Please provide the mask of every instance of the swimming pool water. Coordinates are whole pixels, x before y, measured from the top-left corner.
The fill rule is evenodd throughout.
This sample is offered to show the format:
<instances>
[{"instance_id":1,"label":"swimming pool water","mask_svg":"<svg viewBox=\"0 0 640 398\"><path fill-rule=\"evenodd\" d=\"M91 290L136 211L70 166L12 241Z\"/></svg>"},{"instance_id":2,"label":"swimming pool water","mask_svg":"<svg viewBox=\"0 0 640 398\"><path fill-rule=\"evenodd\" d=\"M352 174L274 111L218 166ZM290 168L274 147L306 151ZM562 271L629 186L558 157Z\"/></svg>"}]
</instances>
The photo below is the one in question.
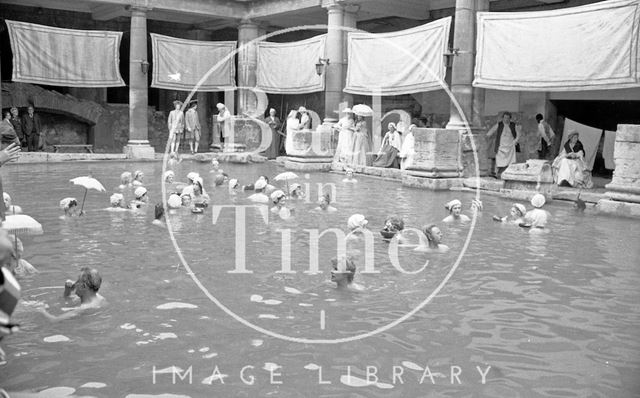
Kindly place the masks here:
<instances>
[{"instance_id":1,"label":"swimming pool water","mask_svg":"<svg viewBox=\"0 0 640 398\"><path fill-rule=\"evenodd\" d=\"M99 163L16 165L3 168L4 186L19 206L43 224L45 235L24 238L25 258L41 271L22 280L24 302L14 316L23 329L3 342L10 364L0 367L0 385L10 391L39 390L66 385L81 395L112 397L139 394L236 397L276 396L289 397L327 396L542 397L632 397L640 394L640 270L638 266L640 225L637 221L574 213L570 206L551 203L544 207L553 215L548 234L533 234L519 228L492 222L492 214L506 214L512 202L487 195L466 253L453 277L430 303L404 323L372 337L342 344L316 345L288 342L259 333L229 317L206 297L181 264L167 230L151 224L153 207L142 213L104 211L123 171L143 170L152 203L160 200L161 163ZM463 245L470 226L441 226L450 252L443 255L416 253L401 246L399 260L406 270L417 270L428 259L427 268L417 275L402 274L390 264L386 244L377 233L390 213L403 216L408 226L418 227L445 217L444 203L455 196L463 200L466 214L473 194L414 190L394 182L358 176L358 184L343 184L341 174L300 174L299 183L308 183L315 203L318 183L336 184L336 213L322 214L310 211L316 205L297 200L295 218L285 222L272 216L266 225L256 209L246 210L246 266L253 274L227 273L235 267L235 211L224 208L214 225L211 206L203 215L180 212L169 215L178 247L198 280L231 311L259 326L287 336L312 339L344 338L371 331L401 317L425 299L449 272ZM355 212L365 214L374 233L375 274L355 275L366 291L354 293L336 291L328 281L331 256L335 256L335 241L329 233L319 243L319 274L309 274L309 229L341 228L346 231L346 219ZM63 283L85 265L99 268L104 280L101 291L110 306L91 315L52 325L32 309L34 301L48 302L51 312L60 313L67 305L60 298ZM81 199L83 190L67 180L90 172L106 186L108 193L88 192L85 217L60 220L59 200L69 195ZM216 204L249 204L243 192L231 198L226 188L215 188L208 164L182 162L175 171L179 181L192 169L203 175L206 189ZM222 165L225 171L245 184L253 182L260 173L272 176L284 170L271 163L258 165ZM282 265L282 230L290 230L292 274L278 273ZM184 380L159 371L173 366L192 371ZM378 385L355 387L366 376L367 368L378 377ZM272 383L269 368L279 367ZM321 310L325 315L325 329L320 328ZM216 365L224 383L213 375ZM480 375L489 367L484 385Z\"/></svg>"}]
</instances>

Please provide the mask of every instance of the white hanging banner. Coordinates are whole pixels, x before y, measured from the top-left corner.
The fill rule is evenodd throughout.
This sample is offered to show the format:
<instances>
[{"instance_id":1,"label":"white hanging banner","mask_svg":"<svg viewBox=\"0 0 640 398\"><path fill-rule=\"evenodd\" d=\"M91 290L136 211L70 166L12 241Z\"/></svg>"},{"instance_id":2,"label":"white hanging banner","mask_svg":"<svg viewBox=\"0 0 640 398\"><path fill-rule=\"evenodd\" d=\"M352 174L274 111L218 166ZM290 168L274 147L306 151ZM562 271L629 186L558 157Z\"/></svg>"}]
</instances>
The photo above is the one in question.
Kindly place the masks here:
<instances>
[{"instance_id":1,"label":"white hanging banner","mask_svg":"<svg viewBox=\"0 0 640 398\"><path fill-rule=\"evenodd\" d=\"M448 49L451 16L421 26L396 32L375 34L360 32L349 32L348 37L348 65L345 92L363 95L379 94L384 95L398 95L442 89L441 82L445 80L446 70L444 55Z\"/></svg>"},{"instance_id":2,"label":"white hanging banner","mask_svg":"<svg viewBox=\"0 0 640 398\"><path fill-rule=\"evenodd\" d=\"M207 76L199 87L197 91L222 91L235 88L235 52L237 44L235 41L201 41L182 39L151 33L153 62L152 67L152 87L174 90L191 91L206 74Z\"/></svg>"},{"instance_id":3,"label":"white hanging banner","mask_svg":"<svg viewBox=\"0 0 640 398\"><path fill-rule=\"evenodd\" d=\"M474 86L492 89L534 91L575 91L601 89L616 89L640 86L640 75L638 69L638 43L640 8L640 0L610 0L583 6L548 11L530 12L480 12L477 16L477 49Z\"/></svg>"},{"instance_id":4,"label":"white hanging banner","mask_svg":"<svg viewBox=\"0 0 640 398\"><path fill-rule=\"evenodd\" d=\"M257 43L258 52L257 71L257 88L269 93L284 94L310 93L324 90L324 74L317 76L315 65L320 58L325 58L325 49L326 35L320 35L302 41L283 43L278 43L262 41Z\"/></svg>"},{"instance_id":5,"label":"white hanging banner","mask_svg":"<svg viewBox=\"0 0 640 398\"><path fill-rule=\"evenodd\" d=\"M13 54L13 81L38 84L89 88L94 87L113 87L125 85L119 71L119 49L122 32L65 29L29 23L6 20Z\"/></svg>"}]
</instances>

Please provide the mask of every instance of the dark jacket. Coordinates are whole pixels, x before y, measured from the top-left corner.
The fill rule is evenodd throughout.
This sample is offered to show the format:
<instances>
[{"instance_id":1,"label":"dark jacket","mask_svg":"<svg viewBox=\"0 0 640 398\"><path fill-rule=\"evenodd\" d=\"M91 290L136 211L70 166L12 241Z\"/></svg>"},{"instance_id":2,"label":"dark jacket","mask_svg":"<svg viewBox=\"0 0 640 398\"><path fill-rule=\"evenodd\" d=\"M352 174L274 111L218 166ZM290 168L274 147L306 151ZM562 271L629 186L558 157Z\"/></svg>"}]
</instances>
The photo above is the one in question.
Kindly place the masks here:
<instances>
[{"instance_id":1,"label":"dark jacket","mask_svg":"<svg viewBox=\"0 0 640 398\"><path fill-rule=\"evenodd\" d=\"M22 116L22 131L25 136L29 136L32 134L37 134L41 132L41 125L40 120L38 115L34 113L34 117L30 117L28 113Z\"/></svg>"},{"instance_id":2,"label":"dark jacket","mask_svg":"<svg viewBox=\"0 0 640 398\"><path fill-rule=\"evenodd\" d=\"M13 115L10 119L11 123L13 126L17 136L21 141L24 138L22 126L22 121L19 117L15 117L14 119Z\"/></svg>"}]
</instances>

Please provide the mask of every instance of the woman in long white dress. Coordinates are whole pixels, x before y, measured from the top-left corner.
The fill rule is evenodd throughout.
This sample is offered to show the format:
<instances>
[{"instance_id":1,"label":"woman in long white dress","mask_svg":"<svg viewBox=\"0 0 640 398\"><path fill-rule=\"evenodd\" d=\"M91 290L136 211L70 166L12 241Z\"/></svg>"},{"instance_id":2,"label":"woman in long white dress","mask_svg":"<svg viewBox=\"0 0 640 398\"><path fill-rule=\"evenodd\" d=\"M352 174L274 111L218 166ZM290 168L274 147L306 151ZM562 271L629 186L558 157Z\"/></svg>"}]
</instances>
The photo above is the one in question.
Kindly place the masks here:
<instances>
[{"instance_id":1,"label":"woman in long white dress","mask_svg":"<svg viewBox=\"0 0 640 398\"><path fill-rule=\"evenodd\" d=\"M286 125L286 129L285 150L287 154L292 154L294 149L293 146L293 137L296 132L301 129L300 120L298 116L298 112L295 110L291 110L287 118Z\"/></svg>"},{"instance_id":2,"label":"woman in long white dress","mask_svg":"<svg viewBox=\"0 0 640 398\"><path fill-rule=\"evenodd\" d=\"M366 154L369 149L368 135L368 131L365 120L363 116L358 115L355 127L355 132L353 136L353 146L352 153L351 164L357 166L366 166Z\"/></svg>"},{"instance_id":3,"label":"woman in long white dress","mask_svg":"<svg viewBox=\"0 0 640 398\"><path fill-rule=\"evenodd\" d=\"M567 184L574 187L592 188L592 183L584 160L585 156L585 151L583 145L579 139L579 134L576 130L569 131L568 139L559 155L554 160L552 166L554 173L554 182L558 185Z\"/></svg>"},{"instance_id":4,"label":"woman in long white dress","mask_svg":"<svg viewBox=\"0 0 640 398\"><path fill-rule=\"evenodd\" d=\"M415 151L415 141L414 137L413 130L416 126L415 124L411 124L408 129L407 132L403 138L402 145L401 149L398 156L401 160L400 169L404 170L412 166L414 161Z\"/></svg>"},{"instance_id":5,"label":"woman in long white dress","mask_svg":"<svg viewBox=\"0 0 640 398\"><path fill-rule=\"evenodd\" d=\"M338 136L338 140L334 157L335 161L346 163L350 158L352 149L355 124L353 112L350 108L343 109L344 116L340 119L338 123L334 124L333 128L339 132Z\"/></svg>"}]
</instances>

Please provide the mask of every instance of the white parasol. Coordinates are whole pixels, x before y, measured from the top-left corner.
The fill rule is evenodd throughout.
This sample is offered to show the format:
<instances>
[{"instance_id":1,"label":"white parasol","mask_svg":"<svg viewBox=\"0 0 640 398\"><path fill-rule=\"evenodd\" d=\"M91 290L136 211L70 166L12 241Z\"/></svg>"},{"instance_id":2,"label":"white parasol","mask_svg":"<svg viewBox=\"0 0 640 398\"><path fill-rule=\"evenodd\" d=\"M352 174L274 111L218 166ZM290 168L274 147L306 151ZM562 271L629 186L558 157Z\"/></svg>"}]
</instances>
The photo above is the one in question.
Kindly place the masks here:
<instances>
[{"instance_id":1,"label":"white parasol","mask_svg":"<svg viewBox=\"0 0 640 398\"><path fill-rule=\"evenodd\" d=\"M279 174L273 179L276 181L286 181L287 191L286 191L288 194L289 190L288 181L291 180L299 178L295 173L291 172L284 172Z\"/></svg>"},{"instance_id":2,"label":"white parasol","mask_svg":"<svg viewBox=\"0 0 640 398\"><path fill-rule=\"evenodd\" d=\"M353 106L352 110L354 114L359 115L357 116L369 117L373 116L373 112L372 108L367 105L363 104L358 104Z\"/></svg>"},{"instance_id":3,"label":"white parasol","mask_svg":"<svg viewBox=\"0 0 640 398\"><path fill-rule=\"evenodd\" d=\"M88 190L92 189L96 190L100 192L104 192L106 191L103 185L99 181L94 178L90 176L83 176L81 177L77 177L69 181L75 185L79 185L85 188L85 192L83 198L80 214L81 215L83 214L83 210L84 204Z\"/></svg>"},{"instance_id":4,"label":"white parasol","mask_svg":"<svg viewBox=\"0 0 640 398\"><path fill-rule=\"evenodd\" d=\"M18 234L35 235L39 235L43 233L42 225L37 221L28 215L20 214L18 215L8 215L0 226L3 229L14 234L14 240L16 259L16 266L18 266L20 259L20 255L18 249Z\"/></svg>"}]
</instances>

